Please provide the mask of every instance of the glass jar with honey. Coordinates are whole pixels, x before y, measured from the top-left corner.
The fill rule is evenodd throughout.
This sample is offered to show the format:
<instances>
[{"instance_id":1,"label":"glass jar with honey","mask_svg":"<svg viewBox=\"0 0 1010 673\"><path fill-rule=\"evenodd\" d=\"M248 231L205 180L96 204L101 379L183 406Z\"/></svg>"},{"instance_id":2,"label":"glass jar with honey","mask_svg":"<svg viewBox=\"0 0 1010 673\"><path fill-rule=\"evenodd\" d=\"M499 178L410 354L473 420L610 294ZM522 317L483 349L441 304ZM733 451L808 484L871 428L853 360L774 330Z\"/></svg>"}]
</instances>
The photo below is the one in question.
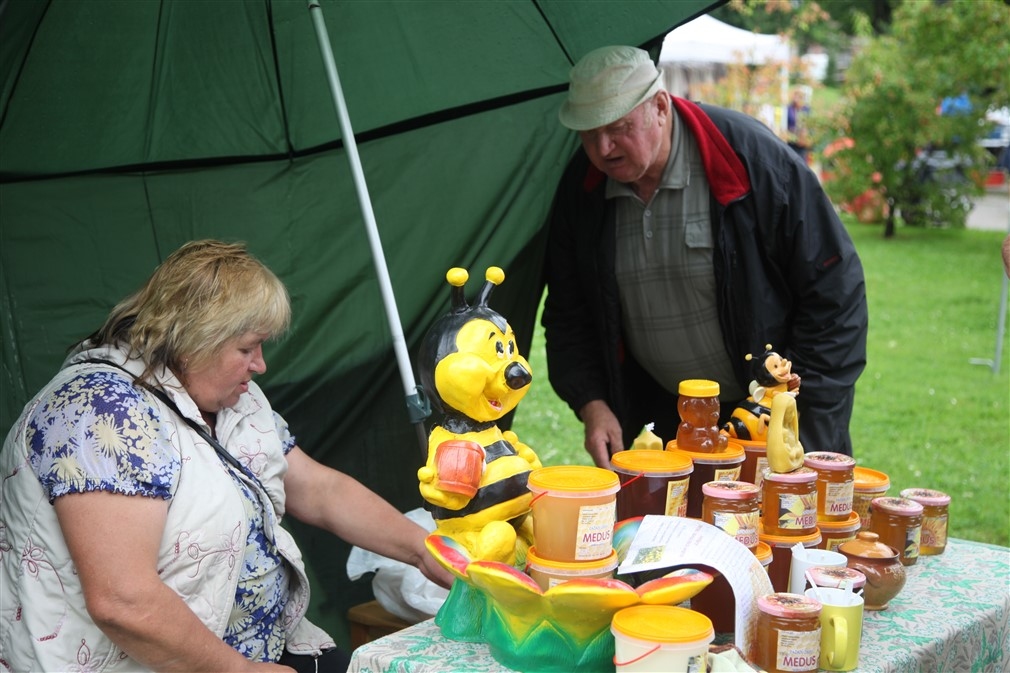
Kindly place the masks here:
<instances>
[{"instance_id":1,"label":"glass jar with honey","mask_svg":"<svg viewBox=\"0 0 1010 673\"><path fill-rule=\"evenodd\" d=\"M816 489L817 493L817 520L822 521L846 521L853 510L853 493L855 460L851 457L840 453L823 451L807 453L804 458L804 465L817 473Z\"/></svg>"},{"instance_id":2,"label":"glass jar with honey","mask_svg":"<svg viewBox=\"0 0 1010 673\"><path fill-rule=\"evenodd\" d=\"M805 536L817 531L817 472L807 467L802 467L787 473L778 473L767 469L762 484L762 521L764 532L770 535L793 536Z\"/></svg>"},{"instance_id":3,"label":"glass jar with honey","mask_svg":"<svg viewBox=\"0 0 1010 673\"><path fill-rule=\"evenodd\" d=\"M740 481L712 481L702 485L703 501L702 520L722 530L732 536L753 552L758 547L758 528L760 513L759 492L757 487L751 483Z\"/></svg>"},{"instance_id":4,"label":"glass jar with honey","mask_svg":"<svg viewBox=\"0 0 1010 673\"><path fill-rule=\"evenodd\" d=\"M947 542L948 520L948 511L951 498L945 493L933 489L911 488L900 491L900 495L905 498L916 501L923 506L920 546L919 551L920 555L932 555L941 554L944 550Z\"/></svg>"},{"instance_id":5,"label":"glass jar with honey","mask_svg":"<svg viewBox=\"0 0 1010 673\"><path fill-rule=\"evenodd\" d=\"M677 445L682 450L701 453L710 453L724 451L727 445L728 437L719 432L718 425L720 410L719 394L720 388L718 382L702 379L689 379L680 382L678 388L678 410L681 421L678 427L676 438Z\"/></svg>"},{"instance_id":6,"label":"glass jar with honey","mask_svg":"<svg viewBox=\"0 0 1010 673\"><path fill-rule=\"evenodd\" d=\"M758 597L757 633L752 646L751 660L768 673L812 673L819 670L818 661L820 650L820 621L821 603L803 595L787 593L775 593Z\"/></svg>"},{"instance_id":7,"label":"glass jar with honey","mask_svg":"<svg viewBox=\"0 0 1010 673\"><path fill-rule=\"evenodd\" d=\"M870 506L870 530L877 534L880 542L898 551L901 563L906 566L915 564L919 555L923 506L913 500L900 497L881 497L872 499Z\"/></svg>"}]
</instances>

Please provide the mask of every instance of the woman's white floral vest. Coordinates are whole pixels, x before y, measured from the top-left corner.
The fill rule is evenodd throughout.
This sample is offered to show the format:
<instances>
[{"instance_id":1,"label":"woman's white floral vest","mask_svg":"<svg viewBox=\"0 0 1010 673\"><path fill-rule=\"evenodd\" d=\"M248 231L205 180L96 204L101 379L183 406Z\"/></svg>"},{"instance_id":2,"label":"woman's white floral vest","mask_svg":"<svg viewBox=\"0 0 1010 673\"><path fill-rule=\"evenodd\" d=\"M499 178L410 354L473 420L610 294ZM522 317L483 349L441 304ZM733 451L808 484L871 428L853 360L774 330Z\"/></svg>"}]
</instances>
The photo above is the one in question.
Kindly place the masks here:
<instances>
[{"instance_id":1,"label":"woman's white floral vest","mask_svg":"<svg viewBox=\"0 0 1010 673\"><path fill-rule=\"evenodd\" d=\"M123 352L102 347L72 355L49 385L28 405L6 439L0 459L0 502L6 501L0 520L0 669L43 671L143 671L147 668L127 656L96 627L84 609L83 593L52 507L29 464L24 429L38 399L88 368L110 368L106 365L80 362L96 358L112 361L139 375L145 366L138 360L127 360ZM158 560L160 576L216 635L223 635L233 605L249 527L234 477L217 453L168 407L148 393L163 422L174 426L169 434L181 460L181 471L169 509ZM252 383L235 407L219 412L216 431L219 442L252 470L264 488L252 484L264 502L266 534L272 537L291 569L291 596L283 614L288 650L297 654L314 654L334 644L330 636L304 618L311 597L302 557L291 535L278 524L285 507L283 481L287 466L271 407L259 387ZM170 371L156 376L159 384L185 415L203 424L198 408Z\"/></svg>"}]
</instances>

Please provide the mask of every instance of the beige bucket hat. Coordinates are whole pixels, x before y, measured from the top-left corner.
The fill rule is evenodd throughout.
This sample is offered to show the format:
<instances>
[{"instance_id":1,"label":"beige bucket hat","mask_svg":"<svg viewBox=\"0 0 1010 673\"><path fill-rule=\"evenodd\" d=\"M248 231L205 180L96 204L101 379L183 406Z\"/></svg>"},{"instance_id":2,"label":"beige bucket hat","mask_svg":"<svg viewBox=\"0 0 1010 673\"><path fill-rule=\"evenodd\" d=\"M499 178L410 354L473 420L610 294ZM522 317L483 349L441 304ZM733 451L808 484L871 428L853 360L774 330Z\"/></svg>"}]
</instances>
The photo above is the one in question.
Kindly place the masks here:
<instances>
[{"instance_id":1,"label":"beige bucket hat","mask_svg":"<svg viewBox=\"0 0 1010 673\"><path fill-rule=\"evenodd\" d=\"M570 70L570 85L567 99L559 110L559 121L570 130L583 131L605 126L623 117L663 88L662 75L646 51L628 46L607 46L589 52Z\"/></svg>"}]
</instances>

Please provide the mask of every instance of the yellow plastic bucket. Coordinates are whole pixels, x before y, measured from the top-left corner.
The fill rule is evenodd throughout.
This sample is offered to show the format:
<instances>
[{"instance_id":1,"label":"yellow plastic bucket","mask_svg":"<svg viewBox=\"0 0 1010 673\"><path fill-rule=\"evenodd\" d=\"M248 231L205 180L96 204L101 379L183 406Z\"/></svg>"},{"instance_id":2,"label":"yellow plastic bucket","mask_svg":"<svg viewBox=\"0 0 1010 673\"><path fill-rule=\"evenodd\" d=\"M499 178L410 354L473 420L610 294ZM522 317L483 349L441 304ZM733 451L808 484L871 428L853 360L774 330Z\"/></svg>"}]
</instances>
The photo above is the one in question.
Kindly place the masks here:
<instances>
[{"instance_id":1,"label":"yellow plastic bucket","mask_svg":"<svg viewBox=\"0 0 1010 673\"><path fill-rule=\"evenodd\" d=\"M602 559L590 561L568 562L553 561L539 556L534 546L527 550L526 563L526 573L545 591L559 584L575 579L605 579L612 578L618 564L617 553L613 549L610 555Z\"/></svg>"},{"instance_id":2,"label":"yellow plastic bucket","mask_svg":"<svg viewBox=\"0 0 1010 673\"><path fill-rule=\"evenodd\" d=\"M618 474L598 467L564 465L539 468L531 472L528 479L528 489L535 494L531 503L535 545L541 558L564 562L599 560L608 557L613 551L613 531L616 520L616 495L620 488Z\"/></svg>"}]
</instances>

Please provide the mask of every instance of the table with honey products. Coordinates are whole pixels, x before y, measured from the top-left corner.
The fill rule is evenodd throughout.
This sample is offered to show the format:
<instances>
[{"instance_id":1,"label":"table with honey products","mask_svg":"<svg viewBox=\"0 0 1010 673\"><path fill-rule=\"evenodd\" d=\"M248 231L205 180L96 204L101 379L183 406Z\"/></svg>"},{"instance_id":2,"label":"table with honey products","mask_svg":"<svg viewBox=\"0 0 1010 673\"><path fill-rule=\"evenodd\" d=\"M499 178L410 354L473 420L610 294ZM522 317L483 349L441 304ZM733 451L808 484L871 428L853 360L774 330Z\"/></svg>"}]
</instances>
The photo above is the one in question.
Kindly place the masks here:
<instances>
[{"instance_id":1,"label":"table with honey products","mask_svg":"<svg viewBox=\"0 0 1010 673\"><path fill-rule=\"evenodd\" d=\"M884 611L865 612L858 673L901 673L945 671L1010 671L1010 549L950 538L944 554L920 557L915 565L906 567L907 579L905 586ZM393 671L405 673L506 673L510 671L495 660L485 644L453 641L444 638L434 620L428 620L359 647L353 654L349 671L353 673L383 673Z\"/></svg>"}]
</instances>

